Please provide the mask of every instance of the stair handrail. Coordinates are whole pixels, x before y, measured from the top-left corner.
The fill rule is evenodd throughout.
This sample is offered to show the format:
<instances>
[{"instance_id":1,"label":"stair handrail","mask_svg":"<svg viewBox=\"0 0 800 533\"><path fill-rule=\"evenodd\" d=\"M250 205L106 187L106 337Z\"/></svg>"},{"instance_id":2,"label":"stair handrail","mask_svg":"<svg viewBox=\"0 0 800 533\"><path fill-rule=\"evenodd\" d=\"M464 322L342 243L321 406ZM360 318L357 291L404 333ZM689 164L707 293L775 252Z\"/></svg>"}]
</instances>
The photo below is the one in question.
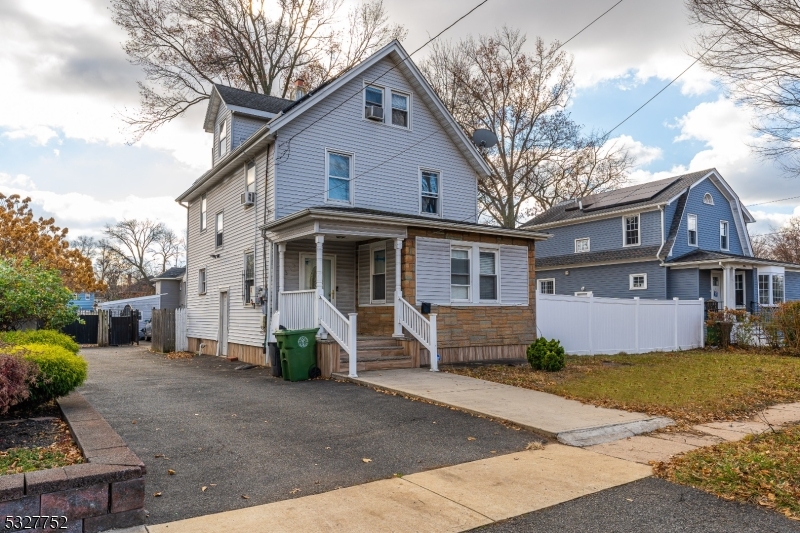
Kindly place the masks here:
<instances>
[{"instance_id":1,"label":"stair handrail","mask_svg":"<svg viewBox=\"0 0 800 533\"><path fill-rule=\"evenodd\" d=\"M348 353L349 365L349 377L357 377L357 342L356 313L350 313L347 318L329 301L323 295L318 295L319 315L319 325L326 330L331 337Z\"/></svg>"},{"instance_id":2,"label":"stair handrail","mask_svg":"<svg viewBox=\"0 0 800 533\"><path fill-rule=\"evenodd\" d=\"M412 305L400 296L397 296L399 304L399 320L401 325L408 331L429 351L431 371L438 371L438 360L436 314L430 314L428 319Z\"/></svg>"}]
</instances>

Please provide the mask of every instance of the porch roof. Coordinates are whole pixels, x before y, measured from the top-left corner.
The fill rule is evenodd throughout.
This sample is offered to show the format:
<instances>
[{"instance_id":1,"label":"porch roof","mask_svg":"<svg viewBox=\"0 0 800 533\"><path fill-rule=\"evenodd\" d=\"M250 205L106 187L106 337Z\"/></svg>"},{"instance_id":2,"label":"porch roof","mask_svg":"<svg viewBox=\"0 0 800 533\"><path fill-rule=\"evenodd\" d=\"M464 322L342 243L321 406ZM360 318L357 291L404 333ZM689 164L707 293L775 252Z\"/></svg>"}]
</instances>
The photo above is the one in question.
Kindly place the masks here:
<instances>
[{"instance_id":1,"label":"porch roof","mask_svg":"<svg viewBox=\"0 0 800 533\"><path fill-rule=\"evenodd\" d=\"M271 234L277 240L290 240L314 234L325 233L340 234L347 237L370 236L405 237L408 226L442 229L511 237L535 241L550 238L550 234L519 229L511 229L469 222L430 217L422 215L411 215L354 207L319 206L302 210L277 220L261 225L262 234L267 235ZM340 223L344 226L334 226L330 223Z\"/></svg>"},{"instance_id":2,"label":"porch roof","mask_svg":"<svg viewBox=\"0 0 800 533\"><path fill-rule=\"evenodd\" d=\"M702 250L695 250L674 259L669 260L664 263L667 266L717 266L720 262L725 263L741 264L749 266L768 265L782 266L787 269L800 270L800 264L790 263L768 259L722 252Z\"/></svg>"}]
</instances>

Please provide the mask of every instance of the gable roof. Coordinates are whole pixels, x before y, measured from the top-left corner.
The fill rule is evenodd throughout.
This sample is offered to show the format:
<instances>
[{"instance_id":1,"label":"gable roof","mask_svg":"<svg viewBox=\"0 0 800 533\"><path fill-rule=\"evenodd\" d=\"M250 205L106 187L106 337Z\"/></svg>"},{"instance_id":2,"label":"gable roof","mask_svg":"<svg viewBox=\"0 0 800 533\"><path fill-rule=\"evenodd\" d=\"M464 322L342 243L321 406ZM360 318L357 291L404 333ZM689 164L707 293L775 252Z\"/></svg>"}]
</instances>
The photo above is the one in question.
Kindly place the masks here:
<instances>
[{"instance_id":1,"label":"gable roof","mask_svg":"<svg viewBox=\"0 0 800 533\"><path fill-rule=\"evenodd\" d=\"M769 259L715 251L705 250L694 250L679 257L670 259L664 263L668 266L675 265L701 263L705 262L716 263L721 261L736 262L740 262L748 264L756 264L777 265L796 269L800 268L800 265L776 260Z\"/></svg>"},{"instance_id":2,"label":"gable roof","mask_svg":"<svg viewBox=\"0 0 800 533\"><path fill-rule=\"evenodd\" d=\"M234 110L246 114L252 114L268 119L272 118L295 104L295 101L235 88L219 84L215 84L212 89L204 121L204 130L210 133L214 131L214 124L222 102Z\"/></svg>"},{"instance_id":3,"label":"gable roof","mask_svg":"<svg viewBox=\"0 0 800 533\"><path fill-rule=\"evenodd\" d=\"M186 267L171 267L158 276L151 278L153 280L164 280L179 279L183 277L186 271Z\"/></svg>"}]
</instances>

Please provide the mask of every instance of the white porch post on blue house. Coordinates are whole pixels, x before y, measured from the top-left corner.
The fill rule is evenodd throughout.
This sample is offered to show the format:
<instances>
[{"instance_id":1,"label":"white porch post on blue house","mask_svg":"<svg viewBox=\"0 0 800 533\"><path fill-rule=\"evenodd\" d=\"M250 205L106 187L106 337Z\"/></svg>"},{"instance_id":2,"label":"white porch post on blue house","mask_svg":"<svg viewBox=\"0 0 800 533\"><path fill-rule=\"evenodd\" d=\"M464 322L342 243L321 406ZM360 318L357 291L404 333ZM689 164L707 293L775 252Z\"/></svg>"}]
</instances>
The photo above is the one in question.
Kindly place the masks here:
<instances>
[{"instance_id":1,"label":"white porch post on blue house","mask_svg":"<svg viewBox=\"0 0 800 533\"><path fill-rule=\"evenodd\" d=\"M394 328L393 337L399 338L404 337L401 324L401 315L402 311L401 300L403 296L402 289L402 278L401 274L402 266L402 252L403 238L395 238L395 291L394 300L395 304L394 309Z\"/></svg>"}]
</instances>

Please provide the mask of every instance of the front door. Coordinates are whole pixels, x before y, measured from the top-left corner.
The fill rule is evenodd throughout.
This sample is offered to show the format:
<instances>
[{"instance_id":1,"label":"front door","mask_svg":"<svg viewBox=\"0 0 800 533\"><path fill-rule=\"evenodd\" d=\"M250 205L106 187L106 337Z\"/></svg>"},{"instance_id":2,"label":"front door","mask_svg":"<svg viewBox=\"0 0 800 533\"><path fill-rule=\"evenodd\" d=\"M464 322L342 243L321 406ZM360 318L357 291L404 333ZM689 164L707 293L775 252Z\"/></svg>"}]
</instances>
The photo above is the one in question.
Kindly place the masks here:
<instances>
[{"instance_id":1,"label":"front door","mask_svg":"<svg viewBox=\"0 0 800 533\"><path fill-rule=\"evenodd\" d=\"M228 299L228 292L220 292L219 324L218 345L217 355L228 357L228 314L229 310Z\"/></svg>"},{"instance_id":2,"label":"front door","mask_svg":"<svg viewBox=\"0 0 800 533\"><path fill-rule=\"evenodd\" d=\"M735 273L735 302L736 308L744 308L746 304L745 303L745 295L746 291L745 286L745 277L743 272Z\"/></svg>"},{"instance_id":3,"label":"front door","mask_svg":"<svg viewBox=\"0 0 800 533\"><path fill-rule=\"evenodd\" d=\"M713 273L711 275L711 292L710 299L719 302L721 301L721 275Z\"/></svg>"},{"instance_id":4,"label":"front door","mask_svg":"<svg viewBox=\"0 0 800 533\"><path fill-rule=\"evenodd\" d=\"M301 285L300 290L310 290L316 288L316 256L313 254L300 254L300 274ZM335 256L323 255L323 293L325 298L335 305L336 288L335 271Z\"/></svg>"}]
</instances>

